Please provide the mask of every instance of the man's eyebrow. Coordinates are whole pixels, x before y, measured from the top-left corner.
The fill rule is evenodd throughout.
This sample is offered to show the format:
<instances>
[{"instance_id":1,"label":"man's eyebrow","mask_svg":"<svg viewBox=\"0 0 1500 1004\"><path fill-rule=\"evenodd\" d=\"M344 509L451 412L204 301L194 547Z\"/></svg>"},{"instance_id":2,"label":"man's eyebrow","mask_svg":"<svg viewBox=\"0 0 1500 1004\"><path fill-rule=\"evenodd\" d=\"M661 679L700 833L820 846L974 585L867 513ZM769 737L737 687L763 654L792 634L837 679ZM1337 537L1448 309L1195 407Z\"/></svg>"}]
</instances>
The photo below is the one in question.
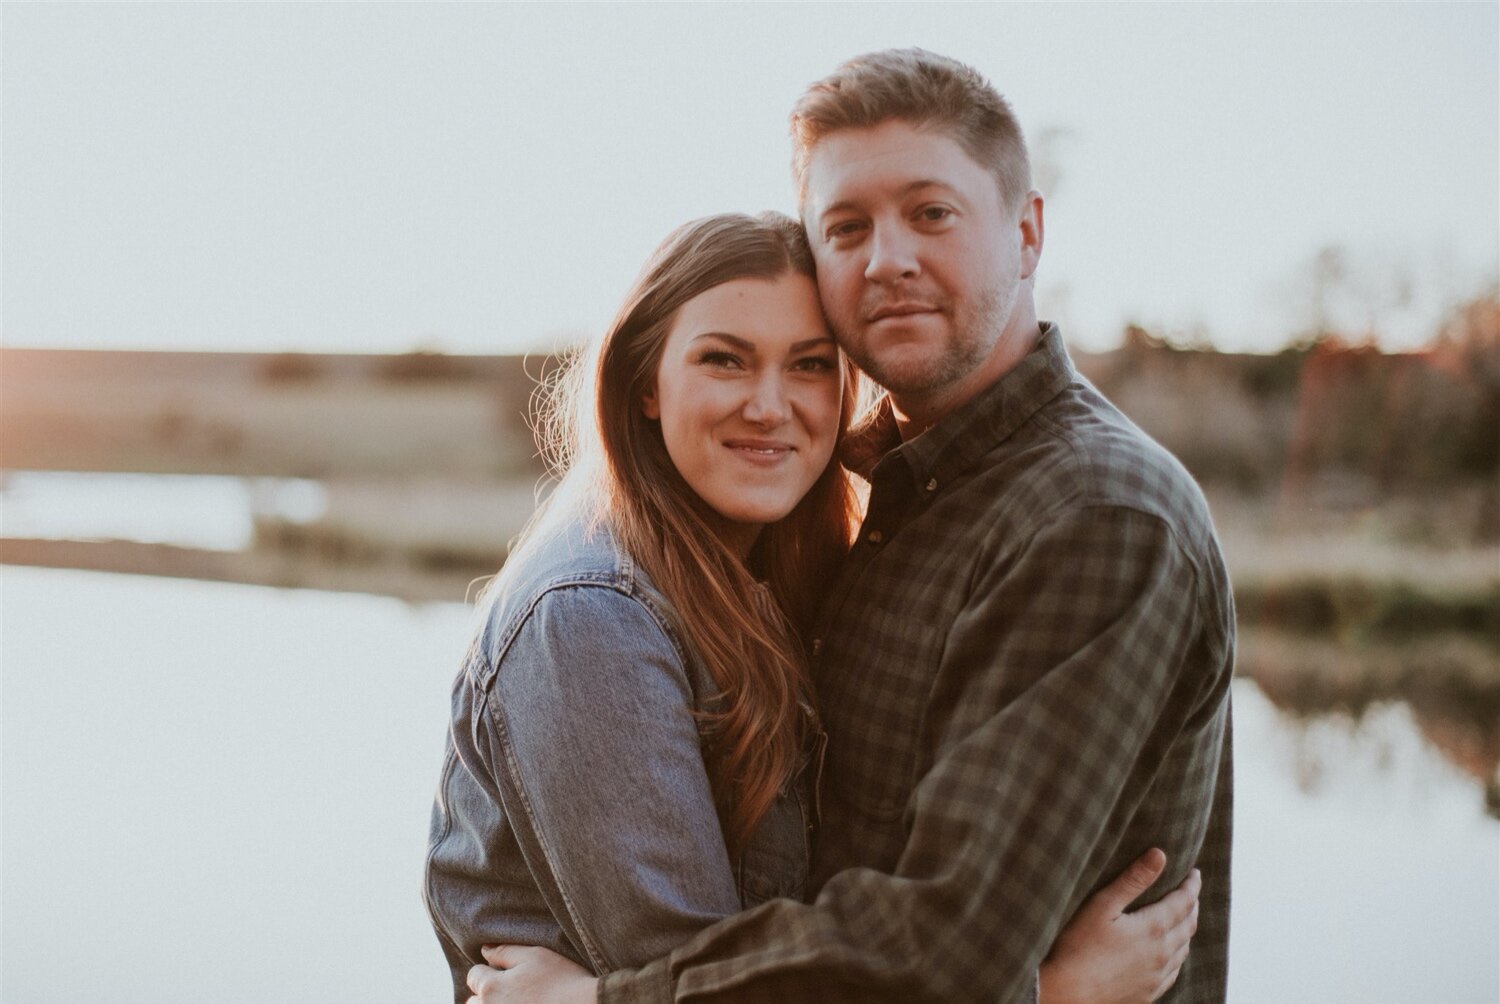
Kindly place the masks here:
<instances>
[{"instance_id":1,"label":"man's eyebrow","mask_svg":"<svg viewBox=\"0 0 1500 1004\"><path fill-rule=\"evenodd\" d=\"M933 178L921 178L912 181L901 187L897 193L898 197L904 198L919 190L926 188L940 188L949 192L955 192L951 185L941 180ZM858 208L858 201L845 199L831 204L818 215L820 220L836 213Z\"/></svg>"}]
</instances>

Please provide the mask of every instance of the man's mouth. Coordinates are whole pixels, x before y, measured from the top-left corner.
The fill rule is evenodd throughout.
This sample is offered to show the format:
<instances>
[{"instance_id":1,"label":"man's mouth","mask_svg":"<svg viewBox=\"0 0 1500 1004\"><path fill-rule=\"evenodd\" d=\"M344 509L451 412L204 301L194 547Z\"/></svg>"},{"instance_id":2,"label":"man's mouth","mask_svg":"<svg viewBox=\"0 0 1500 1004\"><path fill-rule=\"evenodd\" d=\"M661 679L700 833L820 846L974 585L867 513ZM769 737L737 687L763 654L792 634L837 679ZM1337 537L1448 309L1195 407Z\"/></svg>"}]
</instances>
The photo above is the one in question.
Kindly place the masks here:
<instances>
[{"instance_id":1,"label":"man's mouth","mask_svg":"<svg viewBox=\"0 0 1500 1004\"><path fill-rule=\"evenodd\" d=\"M903 301L896 303L883 305L870 312L867 317L868 323L874 323L884 319L905 317L937 312L937 308L929 304L924 303Z\"/></svg>"}]
</instances>

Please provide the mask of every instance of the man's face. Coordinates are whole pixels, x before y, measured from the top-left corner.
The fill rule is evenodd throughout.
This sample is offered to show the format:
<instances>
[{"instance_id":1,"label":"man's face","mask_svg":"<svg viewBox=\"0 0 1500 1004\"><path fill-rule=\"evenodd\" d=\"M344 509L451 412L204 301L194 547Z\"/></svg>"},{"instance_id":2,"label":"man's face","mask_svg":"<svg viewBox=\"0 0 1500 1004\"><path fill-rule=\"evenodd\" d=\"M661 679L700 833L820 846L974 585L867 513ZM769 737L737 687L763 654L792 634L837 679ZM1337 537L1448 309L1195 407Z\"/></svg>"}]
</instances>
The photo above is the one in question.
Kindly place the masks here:
<instances>
[{"instance_id":1,"label":"man's face","mask_svg":"<svg viewBox=\"0 0 1500 1004\"><path fill-rule=\"evenodd\" d=\"M803 219L815 253L822 304L842 346L862 369L891 391L899 403L962 402L1005 369L993 373L1007 334L1035 337L1029 288L1024 289L1040 253L1040 202L1015 209L1003 205L996 178L944 132L892 119L870 128L839 130L819 140L806 168ZM1035 208L1035 238L1030 240L1023 224Z\"/></svg>"}]
</instances>

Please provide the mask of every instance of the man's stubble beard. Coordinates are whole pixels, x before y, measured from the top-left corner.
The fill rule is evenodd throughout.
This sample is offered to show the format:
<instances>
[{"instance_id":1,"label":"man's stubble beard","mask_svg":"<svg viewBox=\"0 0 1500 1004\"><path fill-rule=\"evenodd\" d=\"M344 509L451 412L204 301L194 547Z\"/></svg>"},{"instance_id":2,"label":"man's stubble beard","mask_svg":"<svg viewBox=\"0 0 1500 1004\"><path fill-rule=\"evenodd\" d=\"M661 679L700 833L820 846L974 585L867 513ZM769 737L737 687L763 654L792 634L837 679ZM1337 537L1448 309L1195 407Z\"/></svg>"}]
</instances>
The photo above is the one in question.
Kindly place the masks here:
<instances>
[{"instance_id":1,"label":"man's stubble beard","mask_svg":"<svg viewBox=\"0 0 1500 1004\"><path fill-rule=\"evenodd\" d=\"M970 374L987 359L1000 337L1005 325L1007 311L999 290L991 290L972 310L960 315L951 310L948 301L940 304L952 321L945 344L934 349L915 362L889 365L881 363L869 349L868 344L844 320L830 318L838 343L862 371L898 398L923 398L954 384Z\"/></svg>"}]
</instances>

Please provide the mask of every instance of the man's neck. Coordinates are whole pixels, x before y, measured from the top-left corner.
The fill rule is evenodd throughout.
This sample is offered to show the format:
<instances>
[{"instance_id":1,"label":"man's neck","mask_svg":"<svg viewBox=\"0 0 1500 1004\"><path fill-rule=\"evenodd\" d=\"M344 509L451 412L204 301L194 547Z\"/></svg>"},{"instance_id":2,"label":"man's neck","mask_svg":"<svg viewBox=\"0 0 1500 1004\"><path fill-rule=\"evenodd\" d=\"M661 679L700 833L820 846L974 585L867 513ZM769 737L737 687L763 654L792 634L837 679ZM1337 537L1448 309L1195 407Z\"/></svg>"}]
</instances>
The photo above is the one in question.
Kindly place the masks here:
<instances>
[{"instance_id":1,"label":"man's neck","mask_svg":"<svg viewBox=\"0 0 1500 1004\"><path fill-rule=\"evenodd\" d=\"M906 442L920 435L965 404L986 391L1017 366L1039 342L1041 333L1040 327L1033 316L1020 326L1020 332L1003 334L988 359L963 377L928 394L915 396L891 394L892 408L902 442Z\"/></svg>"}]
</instances>

